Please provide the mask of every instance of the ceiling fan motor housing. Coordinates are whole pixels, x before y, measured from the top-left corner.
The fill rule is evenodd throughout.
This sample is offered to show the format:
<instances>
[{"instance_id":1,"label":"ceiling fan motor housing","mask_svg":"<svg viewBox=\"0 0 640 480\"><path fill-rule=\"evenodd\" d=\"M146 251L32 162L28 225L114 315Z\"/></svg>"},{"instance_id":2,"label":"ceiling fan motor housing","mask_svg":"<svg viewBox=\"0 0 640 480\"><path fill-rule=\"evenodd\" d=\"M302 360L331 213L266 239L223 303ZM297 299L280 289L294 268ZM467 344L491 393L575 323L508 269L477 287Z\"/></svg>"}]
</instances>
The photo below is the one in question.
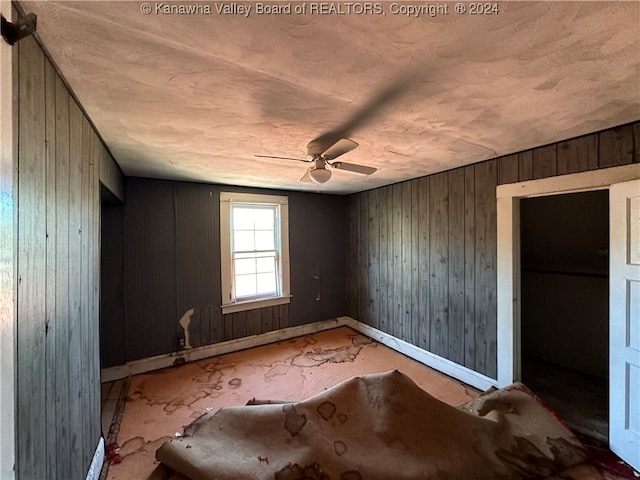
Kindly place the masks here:
<instances>
[{"instance_id":1,"label":"ceiling fan motor housing","mask_svg":"<svg viewBox=\"0 0 640 480\"><path fill-rule=\"evenodd\" d=\"M315 160L316 162L315 167L309 171L309 176L313 182L320 184L327 182L331 178L332 172L326 168L326 163L324 159L319 155Z\"/></svg>"}]
</instances>

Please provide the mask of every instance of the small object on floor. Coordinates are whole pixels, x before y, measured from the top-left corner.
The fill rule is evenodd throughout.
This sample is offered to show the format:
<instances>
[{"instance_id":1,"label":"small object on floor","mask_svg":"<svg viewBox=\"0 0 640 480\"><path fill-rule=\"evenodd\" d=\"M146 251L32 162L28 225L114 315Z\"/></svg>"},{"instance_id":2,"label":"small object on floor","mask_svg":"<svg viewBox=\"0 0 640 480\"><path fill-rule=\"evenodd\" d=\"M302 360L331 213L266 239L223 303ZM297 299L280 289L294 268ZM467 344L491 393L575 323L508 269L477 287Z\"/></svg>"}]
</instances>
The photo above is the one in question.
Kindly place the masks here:
<instances>
[{"instance_id":1,"label":"small object on floor","mask_svg":"<svg viewBox=\"0 0 640 480\"><path fill-rule=\"evenodd\" d=\"M120 448L116 442L113 442L106 445L105 450L105 454L106 460L108 464L119 464L122 460L120 453Z\"/></svg>"}]
</instances>

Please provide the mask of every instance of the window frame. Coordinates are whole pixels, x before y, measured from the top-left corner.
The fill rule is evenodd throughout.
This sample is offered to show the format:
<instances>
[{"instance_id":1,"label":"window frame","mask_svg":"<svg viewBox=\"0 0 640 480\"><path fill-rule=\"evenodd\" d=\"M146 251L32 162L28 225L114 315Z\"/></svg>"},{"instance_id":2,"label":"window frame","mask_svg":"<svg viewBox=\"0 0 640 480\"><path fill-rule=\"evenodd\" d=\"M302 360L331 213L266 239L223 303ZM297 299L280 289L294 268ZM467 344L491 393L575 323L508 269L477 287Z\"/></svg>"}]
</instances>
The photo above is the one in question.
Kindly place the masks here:
<instances>
[{"instance_id":1,"label":"window frame","mask_svg":"<svg viewBox=\"0 0 640 480\"><path fill-rule=\"evenodd\" d=\"M220 192L220 243L221 275L221 309L224 314L290 303L289 254L289 231L288 200L287 196L248 193ZM275 296L237 300L234 295L232 236L233 235L231 217L232 208L233 204L241 204L261 206L276 206L276 227L279 233L276 237L278 255L277 270L279 274L277 281L279 290Z\"/></svg>"}]
</instances>

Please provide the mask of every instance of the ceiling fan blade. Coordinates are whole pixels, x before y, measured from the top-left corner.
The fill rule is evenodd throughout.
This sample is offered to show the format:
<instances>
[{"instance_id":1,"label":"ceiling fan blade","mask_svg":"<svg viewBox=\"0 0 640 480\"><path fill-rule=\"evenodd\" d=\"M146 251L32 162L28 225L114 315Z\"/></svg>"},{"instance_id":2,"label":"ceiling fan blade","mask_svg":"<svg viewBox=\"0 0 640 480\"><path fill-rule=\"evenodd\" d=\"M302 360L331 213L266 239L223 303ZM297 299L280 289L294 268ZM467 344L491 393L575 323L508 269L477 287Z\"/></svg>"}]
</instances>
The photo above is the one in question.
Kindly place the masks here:
<instances>
[{"instance_id":1,"label":"ceiling fan blade","mask_svg":"<svg viewBox=\"0 0 640 480\"><path fill-rule=\"evenodd\" d=\"M310 168L307 168L303 176L300 178L300 182L309 183L313 183L310 176L310 172L312 168L313 167L308 167Z\"/></svg>"},{"instance_id":2,"label":"ceiling fan blade","mask_svg":"<svg viewBox=\"0 0 640 480\"><path fill-rule=\"evenodd\" d=\"M322 155L326 160L332 160L356 148L359 144L349 139L343 138L335 143L325 151Z\"/></svg>"},{"instance_id":3,"label":"ceiling fan blade","mask_svg":"<svg viewBox=\"0 0 640 480\"><path fill-rule=\"evenodd\" d=\"M349 171L365 175L369 175L377 171L377 168L373 167L366 166L343 162L334 162L329 165L335 168Z\"/></svg>"},{"instance_id":4,"label":"ceiling fan blade","mask_svg":"<svg viewBox=\"0 0 640 480\"><path fill-rule=\"evenodd\" d=\"M299 161L307 163L309 162L309 160L289 157L276 156L262 155L254 155L254 156L262 158L281 159L286 160L290 160Z\"/></svg>"},{"instance_id":5,"label":"ceiling fan blade","mask_svg":"<svg viewBox=\"0 0 640 480\"><path fill-rule=\"evenodd\" d=\"M329 131L314 139L309 142L307 146L307 154L310 156L314 156L321 155L331 148L331 147L342 139L342 135L333 131Z\"/></svg>"}]
</instances>

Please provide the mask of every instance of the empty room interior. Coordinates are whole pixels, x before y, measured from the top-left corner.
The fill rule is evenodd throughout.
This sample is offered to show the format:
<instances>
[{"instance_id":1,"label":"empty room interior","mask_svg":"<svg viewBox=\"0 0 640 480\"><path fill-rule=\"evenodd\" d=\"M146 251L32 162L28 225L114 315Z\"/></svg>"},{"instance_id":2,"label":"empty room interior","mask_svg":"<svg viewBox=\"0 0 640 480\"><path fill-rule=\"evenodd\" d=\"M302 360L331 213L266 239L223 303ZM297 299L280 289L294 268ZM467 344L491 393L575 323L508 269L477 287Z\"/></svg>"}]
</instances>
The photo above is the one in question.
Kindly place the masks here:
<instances>
[{"instance_id":1,"label":"empty room interior","mask_svg":"<svg viewBox=\"0 0 640 480\"><path fill-rule=\"evenodd\" d=\"M1 480L144 479L509 479L528 478L606 480L638 478L640 466L640 2L590 2L269 2L3 1L0 58L0 476Z\"/></svg>"}]
</instances>

